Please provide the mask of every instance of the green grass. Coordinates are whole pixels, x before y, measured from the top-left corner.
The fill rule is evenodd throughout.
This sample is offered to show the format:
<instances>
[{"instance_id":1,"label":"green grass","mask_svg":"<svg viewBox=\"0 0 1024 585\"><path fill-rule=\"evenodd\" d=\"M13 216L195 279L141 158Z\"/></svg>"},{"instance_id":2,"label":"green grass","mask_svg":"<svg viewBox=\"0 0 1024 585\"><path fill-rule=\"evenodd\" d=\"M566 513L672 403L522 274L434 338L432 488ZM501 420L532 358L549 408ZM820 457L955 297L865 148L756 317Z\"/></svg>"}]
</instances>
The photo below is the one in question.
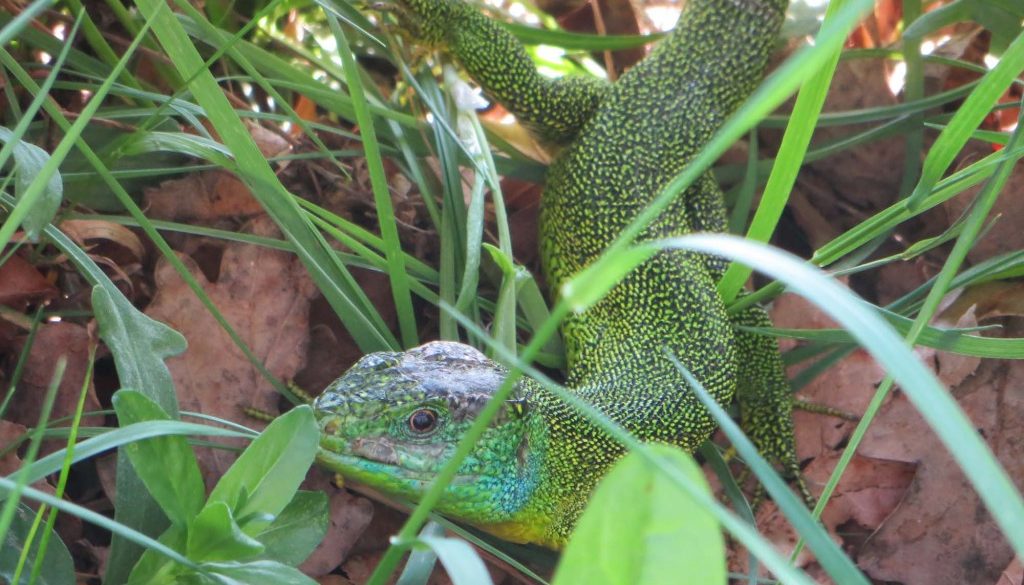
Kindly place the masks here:
<instances>
[{"instance_id":1,"label":"green grass","mask_svg":"<svg viewBox=\"0 0 1024 585\"><path fill-rule=\"evenodd\" d=\"M412 60L409 48L347 4L260 2L238 27L227 4L210 2L205 13L182 1L141 0L130 8L114 0L107 4L133 38L127 49L116 52L77 1L56 5L74 20L67 33L84 44L63 43L27 24L51 3L34 1L18 19L0 13L0 61L10 102L12 83L34 97L28 106L3 112L0 163L14 159L20 168L0 181L0 262L16 247L61 251L89 283L100 337L113 354L121 384L140 393L118 393L119 429L79 429L82 405L68 427L44 417L22 440L27 446L20 471L0 480L0 540L10 532L41 544L16 559L20 578L59 579L69 554L52 529L54 512L29 513L21 500L37 501L111 531L115 536L104 582L123 583L134 570L158 583L191 576L252 582L301 581L294 567L314 532L293 533L294 551L261 541L267 515L283 517L290 502L314 503L294 485L308 466L310 427L300 413L251 444L263 456L242 457L209 499L197 490L188 440L253 437L243 429L182 421L165 359L184 350L183 337L134 308L98 265L52 224L63 217L98 217L140 229L258 370L287 396L286 386L272 377L173 252L165 237L174 231L258 244L297 255L362 352L404 348L433 337L471 342L512 367L513 373L475 423L386 552L369 583L384 583L408 550L416 551L400 583L424 583L436 556L459 584L484 582L477 553L461 541L445 538L428 522L442 491L520 374L532 375L629 448L672 498L699 503L719 525L784 583L812 582L752 528L750 510L727 475L735 506L720 504L686 469L641 443L534 368L563 362L556 328L562 316L592 304L631 268L660 248L678 247L718 254L735 262L719 285L725 298L734 299L754 266L776 281L732 303L732 311L792 289L833 314L843 331L767 331L807 342L786 357L793 363L825 355L812 372L820 371L860 344L885 366L888 374L846 448L817 508L809 513L723 417L726 433L834 582L863 584L865 576L815 521L892 386L898 382L968 477L1018 555L1024 554L1024 503L1005 473L944 388L910 355L910 346L926 345L991 359L1024 358L1024 340L983 337L976 331L942 332L928 325L945 295L979 283L1024 275L1024 255L1015 252L966 269L965 257L992 219L992 207L1024 150L1016 133L979 132L978 125L1024 70L1024 34L993 22L975 1L957 0L951 9L922 14L922 2L906 2L908 38L899 50L840 51L869 0L834 1L813 47L799 50L778 67L704 149L593 266L564 288L561 303L549 307L532 276L512 260L511 235L498 177L537 178L539 165L506 148L452 98L452 76L437 76ZM915 153L926 136L936 137L921 165L908 156L901 188L887 207L816 250L807 263L768 248L721 236L695 236L640 246L633 241L652 219L735 142L760 127L785 127L783 144L773 160L753 146L747 164L716 167L719 178L738 185L732 227L759 242L770 240L801 165L894 134L907 135L907 150ZM281 240L148 219L133 196L138 186L182 173L181 165L160 163L167 153L238 175L281 229ZM318 157L341 173L353 159L366 160L379 225L360 226L289 193L244 126L247 121L296 123L317 152L284 158ZM139 458L135 473L119 473L115 520L31 488L28 483L57 472L61 494L72 463L121 447L121 464L149 448L152 460L174 461L192 481L169 486ZM923 83L924 63L979 70L970 63L920 54L921 43L943 23L972 18L992 28L1002 52L999 64L962 88L927 95ZM861 58L902 59L908 67L904 103L853 111L820 113L837 61ZM925 254L945 254L939 274L886 308L869 305L825 275L863 272ZM395 167L423 194L426 213L439 240L439 264L432 267L401 246L384 164ZM905 253L883 258L873 252L893 230L976 185L983 186L963 220L935 239L908 243ZM561 46L573 57L567 68L585 72L586 50L635 46L652 38L610 39L509 25L525 41ZM350 268L372 268L388 275L398 328L391 332L375 304L353 279ZM280 110L258 113L233 106L222 90L246 82L273 98ZM397 68L402 83L392 94L382 93L360 58L371 52ZM289 105L300 94L359 133L346 132L329 123L299 121ZM155 68L165 93L126 66L141 47L168 58ZM88 90L94 98L71 120L47 96L57 90ZM307 20L313 34L301 45L281 34L276 23L293 7ZM831 144L812 140L815 128L870 123L869 127ZM972 140L1005 147L951 171L951 164ZM26 146L39 138L44 114L61 131L49 153ZM101 117L137 128L113 137L91 134L90 123ZM61 436L68 446L43 458L36 457L42 437ZM494 245L485 237L484 212L489 192L496 217ZM361 141L359 149L330 150L324 140L330 135ZM424 305L440 307L439 330L424 331ZM35 49L55 56L45 70L23 59ZM598 554L601 521L594 521L584 553ZM933 107L964 99L953 116L935 115ZM760 207L748 222L749 203L759 186L765 186ZM0 405L2 415L20 380L18 367ZM561 572L555 582L572 583L586 564ZM39 233L39 243L12 240L20 228ZM773 113L799 89L791 117ZM649 553L641 568L655 572L666 559ZM70 208L72 203L108 211L101 217ZM286 474L289 485L273 487L264 480ZM294 458L286 473L267 464ZM640 518L630 527L642 534L652 529ZM461 170L476 171L468 184Z\"/></svg>"}]
</instances>

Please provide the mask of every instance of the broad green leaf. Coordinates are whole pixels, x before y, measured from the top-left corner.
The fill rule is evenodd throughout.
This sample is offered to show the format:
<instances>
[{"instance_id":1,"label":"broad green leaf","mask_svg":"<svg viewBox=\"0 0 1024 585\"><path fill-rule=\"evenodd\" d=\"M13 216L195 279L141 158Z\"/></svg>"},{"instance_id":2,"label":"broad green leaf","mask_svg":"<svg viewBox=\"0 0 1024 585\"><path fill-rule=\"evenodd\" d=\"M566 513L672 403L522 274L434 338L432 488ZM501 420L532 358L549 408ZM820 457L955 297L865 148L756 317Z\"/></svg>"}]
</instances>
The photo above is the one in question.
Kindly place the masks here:
<instances>
[{"instance_id":1,"label":"broad green leaf","mask_svg":"<svg viewBox=\"0 0 1024 585\"><path fill-rule=\"evenodd\" d=\"M0 546L0 582L7 584L13 583L15 573L36 513L23 503L18 503L12 523ZM56 534L51 534L47 548L43 556L42 570L35 581L35 585L64 585L75 582L74 566L70 555L64 544ZM17 585L28 584L32 567L39 553L35 548L41 539L37 532L20 574ZM40 529L47 530L44 524Z\"/></svg>"},{"instance_id":2,"label":"broad green leaf","mask_svg":"<svg viewBox=\"0 0 1024 585\"><path fill-rule=\"evenodd\" d=\"M16 198L21 201L22 196L40 173L50 156L45 150L25 141L17 140L8 128L0 126L0 142L7 143L15 139L12 145L12 154L14 161L14 189ZM38 242L42 231L56 215L63 198L63 183L59 172L54 172L49 178L40 195L30 206L22 221L22 226L31 242Z\"/></svg>"},{"instance_id":3,"label":"broad green leaf","mask_svg":"<svg viewBox=\"0 0 1024 585\"><path fill-rule=\"evenodd\" d=\"M199 566L208 574L192 573L179 577L178 583L210 585L317 585L317 582L305 575L297 569L283 564L272 561L262 560L244 563L205 563Z\"/></svg>"},{"instance_id":4,"label":"broad green leaf","mask_svg":"<svg viewBox=\"0 0 1024 585\"><path fill-rule=\"evenodd\" d=\"M642 583L646 585L705 585L724 584L727 580L724 537L715 518L684 492L664 473L638 453L631 453L618 462L599 483L566 548L552 585L629 585ZM691 456L674 447L653 444L650 448L658 457L662 466L675 467L710 494L704 475Z\"/></svg>"},{"instance_id":5,"label":"broad green leaf","mask_svg":"<svg viewBox=\"0 0 1024 585\"><path fill-rule=\"evenodd\" d=\"M211 502L197 515L189 528L186 547L187 556L194 561L231 561L245 559L258 555L264 551L263 544L242 532L232 515L229 507L223 502Z\"/></svg>"},{"instance_id":6,"label":"broad green leaf","mask_svg":"<svg viewBox=\"0 0 1024 585\"><path fill-rule=\"evenodd\" d=\"M45 504L58 510L63 513L74 515L83 521L106 530L123 538L128 541L138 544L180 564L185 567L195 567L193 563L174 549L144 534L117 522L102 514L87 508L29 486L21 486L15 481L6 477L0 476L0 497L5 497L17 488L21 489L21 496L26 499Z\"/></svg>"},{"instance_id":7,"label":"broad green leaf","mask_svg":"<svg viewBox=\"0 0 1024 585\"><path fill-rule=\"evenodd\" d=\"M173 524L185 527L202 508L205 500L205 488L195 456L185 437L180 435L150 438L126 444L123 449L147 489ZM154 420L171 420L170 416L153 401L137 391L122 390L113 395L113 403L121 426L125 427L133 423Z\"/></svg>"},{"instance_id":8,"label":"broad green leaf","mask_svg":"<svg viewBox=\"0 0 1024 585\"><path fill-rule=\"evenodd\" d=\"M307 558L321 541L326 533L329 520L329 503L325 492L298 491L295 496L274 520L271 524L253 536L267 547L262 557L296 567Z\"/></svg>"},{"instance_id":9,"label":"broad green leaf","mask_svg":"<svg viewBox=\"0 0 1024 585\"><path fill-rule=\"evenodd\" d=\"M144 552L135 564L130 570L127 581L128 585L156 585L164 583L173 583L175 574L190 571L187 567L176 564L173 560L151 548L145 548ZM160 543L176 551L184 552L187 539L186 528L171 525L158 539Z\"/></svg>"},{"instance_id":10,"label":"broad green leaf","mask_svg":"<svg viewBox=\"0 0 1024 585\"><path fill-rule=\"evenodd\" d=\"M319 431L309 405L302 405L275 419L258 438L254 440L219 481L209 497L208 502L223 501L231 508L243 529L250 534L266 527L260 522L250 522L250 518L278 515L292 499L313 461L318 447Z\"/></svg>"}]
</instances>

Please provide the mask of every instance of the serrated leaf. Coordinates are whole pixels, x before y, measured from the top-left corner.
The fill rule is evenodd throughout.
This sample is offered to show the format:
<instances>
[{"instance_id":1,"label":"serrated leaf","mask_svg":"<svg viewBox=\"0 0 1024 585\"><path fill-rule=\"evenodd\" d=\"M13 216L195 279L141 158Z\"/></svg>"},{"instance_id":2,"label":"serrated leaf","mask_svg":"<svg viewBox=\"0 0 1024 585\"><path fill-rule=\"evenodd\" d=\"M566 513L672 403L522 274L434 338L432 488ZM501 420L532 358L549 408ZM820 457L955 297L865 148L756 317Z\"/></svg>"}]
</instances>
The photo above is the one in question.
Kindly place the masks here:
<instances>
[{"instance_id":1,"label":"serrated leaf","mask_svg":"<svg viewBox=\"0 0 1024 585\"><path fill-rule=\"evenodd\" d=\"M266 527L263 521L251 519L277 516L292 499L313 461L318 447L319 431L309 405L302 405L275 419L247 448L220 480L209 497L208 502L223 501L230 507L244 530L250 535Z\"/></svg>"},{"instance_id":2,"label":"serrated leaf","mask_svg":"<svg viewBox=\"0 0 1024 585\"><path fill-rule=\"evenodd\" d=\"M172 377L163 360L179 354L187 349L187 342L181 334L166 325L147 316L134 307L123 295L114 295L100 285L93 287L92 298L93 310L99 326L100 336L111 350L122 386L136 389L154 401L172 417L177 418L178 408Z\"/></svg>"},{"instance_id":3,"label":"serrated leaf","mask_svg":"<svg viewBox=\"0 0 1024 585\"><path fill-rule=\"evenodd\" d=\"M101 281L93 287L92 300L94 314L99 324L99 334L113 355L121 386L136 389L151 399L173 418L178 416L178 405L172 378L164 362L165 358L182 353L187 345L183 336L166 325L150 318L138 310L108 281ZM115 519L146 534L155 535L166 529L167 522L157 504L149 495L126 455L118 453L117 491ZM107 567L107 580L118 584L142 551L115 535Z\"/></svg>"},{"instance_id":4,"label":"serrated leaf","mask_svg":"<svg viewBox=\"0 0 1024 585\"><path fill-rule=\"evenodd\" d=\"M329 520L329 505L327 495L323 492L298 491L289 503L268 527L253 536L265 546L264 559L277 561L292 566L297 566L307 558L321 541L326 533Z\"/></svg>"},{"instance_id":5,"label":"serrated leaf","mask_svg":"<svg viewBox=\"0 0 1024 585\"><path fill-rule=\"evenodd\" d=\"M205 500L205 488L197 461L192 450L184 436L162 436L134 442L122 447L147 489L173 524L184 527L200 512ZM172 420L170 416L153 401L139 392L122 389L113 396L113 404L122 427L138 422L154 420Z\"/></svg>"},{"instance_id":6,"label":"serrated leaf","mask_svg":"<svg viewBox=\"0 0 1024 585\"><path fill-rule=\"evenodd\" d=\"M224 502L211 502L197 515L189 528L186 549L188 558L197 561L234 561L253 557L263 552L265 548L261 542L245 534L232 516L230 508Z\"/></svg>"},{"instance_id":7,"label":"serrated leaf","mask_svg":"<svg viewBox=\"0 0 1024 585\"><path fill-rule=\"evenodd\" d=\"M631 453L618 462L599 483L564 552L552 585L629 585L640 583L647 585L710 585L727 583L724 539L717 521L672 481L639 453ZM650 449L659 456L662 466L673 466L710 494L704 475L691 456L676 448L663 445L651 445Z\"/></svg>"}]
</instances>

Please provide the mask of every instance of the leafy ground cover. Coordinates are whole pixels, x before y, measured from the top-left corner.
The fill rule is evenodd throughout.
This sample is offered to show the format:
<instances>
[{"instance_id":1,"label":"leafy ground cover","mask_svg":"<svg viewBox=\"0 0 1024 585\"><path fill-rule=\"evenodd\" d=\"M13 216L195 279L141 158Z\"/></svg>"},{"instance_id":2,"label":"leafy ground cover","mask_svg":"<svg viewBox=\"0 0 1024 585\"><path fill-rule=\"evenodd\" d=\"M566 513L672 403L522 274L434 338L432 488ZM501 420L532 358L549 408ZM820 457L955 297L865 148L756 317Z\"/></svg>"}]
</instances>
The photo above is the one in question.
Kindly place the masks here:
<instances>
[{"instance_id":1,"label":"leafy ground cover","mask_svg":"<svg viewBox=\"0 0 1024 585\"><path fill-rule=\"evenodd\" d=\"M473 117L477 104L455 71L414 51L350 5L330 3L69 3L0 3L0 382L0 578L20 582L383 583L404 553L412 551L399 582L528 583L552 579L553 554L504 544L414 512L411 520L312 469L317 429L287 381L316 392L365 352L406 347L431 339L462 339L508 361L531 356L556 383L563 353L548 316L588 302L644 253L625 241L551 307L537 282L536 217L546 155L495 107ZM772 313L800 398L862 416L860 422L797 412L798 446L809 484L822 498L819 525L726 427L716 445L733 444L774 498L753 512L715 445L699 452L713 496L687 457L632 445L637 452L605 488L553 582L723 582L726 565L733 580L753 583L766 568L786 583L1022 583L1022 421L1024 182L1019 131L1024 45L1021 7L1009 0L847 2L795 4L776 72L674 186L710 164L729 191L732 231L782 248L831 274L829 280L793 259L729 240L700 238L660 244L710 250L739 261L720 286L729 299L749 280L743 261L763 270L740 303L773 300ZM602 19L586 8L559 17L576 34L525 27L553 20L519 4L496 9L551 74L621 72L639 57L674 4L605 2ZM288 413L265 429L244 407ZM656 494L626 515L614 507L634 493ZM597 566L590 560L618 552L633 560ZM479 550L443 532L455 528Z\"/></svg>"}]
</instances>

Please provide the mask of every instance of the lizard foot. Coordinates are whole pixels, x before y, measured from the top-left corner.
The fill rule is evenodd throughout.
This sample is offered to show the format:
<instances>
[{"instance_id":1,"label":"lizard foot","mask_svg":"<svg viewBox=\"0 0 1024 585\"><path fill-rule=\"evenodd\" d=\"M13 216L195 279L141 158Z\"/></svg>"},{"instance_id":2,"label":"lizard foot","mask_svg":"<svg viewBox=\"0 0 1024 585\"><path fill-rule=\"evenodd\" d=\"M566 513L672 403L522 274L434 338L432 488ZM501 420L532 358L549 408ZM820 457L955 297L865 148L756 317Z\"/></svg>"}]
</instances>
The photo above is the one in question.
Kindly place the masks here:
<instances>
[{"instance_id":1,"label":"lizard foot","mask_svg":"<svg viewBox=\"0 0 1024 585\"><path fill-rule=\"evenodd\" d=\"M270 422L277 418L279 415L264 410L249 406L243 406L242 409L245 415L256 420ZM306 390L296 384L290 379L286 384L289 391L303 403L307 404L311 404L315 398L306 391Z\"/></svg>"},{"instance_id":2,"label":"lizard foot","mask_svg":"<svg viewBox=\"0 0 1024 585\"><path fill-rule=\"evenodd\" d=\"M853 422L859 422L861 418L860 416L832 407L818 403L796 399L793 401L793 408L813 413L834 417Z\"/></svg>"}]
</instances>

